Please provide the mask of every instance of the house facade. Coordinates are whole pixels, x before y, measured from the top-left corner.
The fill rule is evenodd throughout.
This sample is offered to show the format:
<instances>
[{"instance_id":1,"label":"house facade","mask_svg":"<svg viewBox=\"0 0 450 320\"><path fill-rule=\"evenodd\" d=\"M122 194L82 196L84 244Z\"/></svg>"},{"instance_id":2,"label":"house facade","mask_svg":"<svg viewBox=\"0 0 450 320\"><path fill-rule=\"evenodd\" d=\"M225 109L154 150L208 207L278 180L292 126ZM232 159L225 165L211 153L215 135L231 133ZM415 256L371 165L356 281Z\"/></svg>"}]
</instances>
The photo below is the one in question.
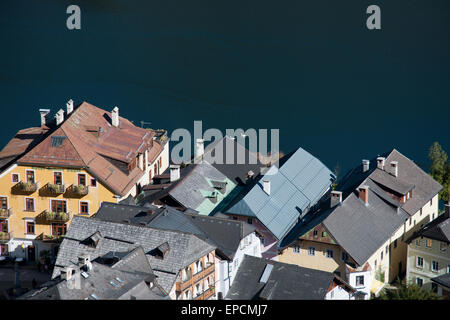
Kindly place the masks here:
<instances>
[{"instance_id":1,"label":"house facade","mask_svg":"<svg viewBox=\"0 0 450 320\"><path fill-rule=\"evenodd\" d=\"M450 220L448 214L448 206L447 211L436 218L436 219L425 225L412 235L407 242L408 246L407 251L407 276L406 274L407 283L413 283L425 289L431 290L438 293L438 283L432 281L432 279L450 273Z\"/></svg>"},{"instance_id":2,"label":"house facade","mask_svg":"<svg viewBox=\"0 0 450 320\"><path fill-rule=\"evenodd\" d=\"M136 127L129 121L119 116L119 111L117 107L108 112L84 102L75 108L71 99L67 104L67 110L59 110L54 121L48 119L50 110L41 108L41 127L20 130L0 153L0 161L2 168L0 175L0 196L1 254L33 261L38 259L42 250L50 251L50 255L55 255L61 236L65 235L74 215L90 216L97 211L103 201L115 202L137 193L140 186L147 183L151 175L167 168L169 156L167 138L159 132Z\"/></svg>"},{"instance_id":3,"label":"house facade","mask_svg":"<svg viewBox=\"0 0 450 320\"><path fill-rule=\"evenodd\" d=\"M291 235L292 241L281 249L279 261L297 264L302 266L335 273L345 278L348 283L368 299L372 294L377 294L384 283L391 282L398 276L404 276L406 269L407 244L406 239L422 225L436 218L438 213L438 194L442 187L415 164L397 151L394 151L372 160L363 160L361 165L351 170L342 180L337 187L337 191L331 192L329 202Z\"/></svg>"}]
</instances>

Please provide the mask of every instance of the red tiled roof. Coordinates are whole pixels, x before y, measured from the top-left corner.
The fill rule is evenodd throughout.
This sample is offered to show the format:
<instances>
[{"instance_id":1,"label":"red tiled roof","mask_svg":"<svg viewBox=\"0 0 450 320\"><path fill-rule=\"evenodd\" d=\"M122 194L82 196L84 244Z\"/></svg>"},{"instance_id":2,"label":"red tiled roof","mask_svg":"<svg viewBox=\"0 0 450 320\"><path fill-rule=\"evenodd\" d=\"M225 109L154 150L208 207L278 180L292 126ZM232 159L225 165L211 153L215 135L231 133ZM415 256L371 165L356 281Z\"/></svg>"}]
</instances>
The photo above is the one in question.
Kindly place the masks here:
<instances>
[{"instance_id":1,"label":"red tiled roof","mask_svg":"<svg viewBox=\"0 0 450 320\"><path fill-rule=\"evenodd\" d=\"M128 164L135 159L138 154L150 148L154 135L153 131L137 127L125 118L119 117L119 128L111 125L111 113L96 107L84 101L79 107L75 109L59 127L29 152L19 159L18 163L26 164L84 168L118 195L125 195L139 178L143 175L143 171L137 167L127 175L104 157L107 157ZM151 162L162 152L162 146L154 142L149 152L149 161ZM56 136L67 136L59 147L52 147L52 139Z\"/></svg>"}]
</instances>

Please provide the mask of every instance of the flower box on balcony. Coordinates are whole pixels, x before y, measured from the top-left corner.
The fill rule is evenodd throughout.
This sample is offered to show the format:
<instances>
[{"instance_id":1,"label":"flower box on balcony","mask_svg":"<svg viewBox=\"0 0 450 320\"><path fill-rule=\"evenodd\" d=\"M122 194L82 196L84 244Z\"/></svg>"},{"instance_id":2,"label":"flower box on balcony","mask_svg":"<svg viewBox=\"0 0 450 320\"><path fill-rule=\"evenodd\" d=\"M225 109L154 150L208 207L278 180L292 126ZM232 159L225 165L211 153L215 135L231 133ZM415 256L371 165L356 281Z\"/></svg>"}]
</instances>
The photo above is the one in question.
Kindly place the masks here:
<instances>
[{"instance_id":1,"label":"flower box on balcony","mask_svg":"<svg viewBox=\"0 0 450 320\"><path fill-rule=\"evenodd\" d=\"M31 183L22 181L20 182L19 182L18 186L21 191L28 192L33 192L37 191L38 187L38 183Z\"/></svg>"},{"instance_id":2,"label":"flower box on balcony","mask_svg":"<svg viewBox=\"0 0 450 320\"><path fill-rule=\"evenodd\" d=\"M70 218L70 213L62 212L58 212L46 211L45 214L46 219L50 221L68 221Z\"/></svg>"},{"instance_id":3,"label":"flower box on balcony","mask_svg":"<svg viewBox=\"0 0 450 320\"><path fill-rule=\"evenodd\" d=\"M82 196L87 195L89 192L89 188L88 186L80 185L72 185L72 192L77 195Z\"/></svg>"},{"instance_id":4,"label":"flower box on balcony","mask_svg":"<svg viewBox=\"0 0 450 320\"><path fill-rule=\"evenodd\" d=\"M11 238L11 233L5 232L0 232L0 241L9 241Z\"/></svg>"},{"instance_id":5,"label":"flower box on balcony","mask_svg":"<svg viewBox=\"0 0 450 320\"><path fill-rule=\"evenodd\" d=\"M51 193L56 194L61 194L65 192L65 185L55 184L49 184L51 183L47 184L47 188Z\"/></svg>"},{"instance_id":6,"label":"flower box on balcony","mask_svg":"<svg viewBox=\"0 0 450 320\"><path fill-rule=\"evenodd\" d=\"M10 217L12 214L12 210L11 208L7 209L2 209L4 208L0 209L0 218L1 218L5 219Z\"/></svg>"}]
</instances>

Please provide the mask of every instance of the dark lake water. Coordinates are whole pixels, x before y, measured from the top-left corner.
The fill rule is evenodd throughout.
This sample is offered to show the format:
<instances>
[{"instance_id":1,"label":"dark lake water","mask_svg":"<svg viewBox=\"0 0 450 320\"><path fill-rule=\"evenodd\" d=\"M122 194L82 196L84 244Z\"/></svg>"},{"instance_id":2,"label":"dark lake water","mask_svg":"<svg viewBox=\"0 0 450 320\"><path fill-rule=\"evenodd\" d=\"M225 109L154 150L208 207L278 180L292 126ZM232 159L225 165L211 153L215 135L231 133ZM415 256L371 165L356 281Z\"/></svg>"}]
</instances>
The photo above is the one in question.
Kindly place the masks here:
<instances>
[{"instance_id":1,"label":"dark lake water","mask_svg":"<svg viewBox=\"0 0 450 320\"><path fill-rule=\"evenodd\" d=\"M300 145L319 158L332 169L338 162L342 169L347 169L361 160L395 148L420 164L426 165L428 148L436 140L450 152L450 1L401 0L391 1L292 1L208 1L54 0L1 0L0 5L0 86L2 121L0 128L0 144L4 145L20 128L39 124L38 108L51 108L53 115L70 97L78 104L84 100L107 110L119 105L121 115L139 124L141 120L151 122L151 127L172 130L179 128L193 129L193 120L203 120L203 128L279 128L281 149L288 152ZM66 7L75 3L81 7L82 30L70 31L66 28ZM382 30L370 31L366 28L366 7L374 3L381 7Z\"/></svg>"}]
</instances>

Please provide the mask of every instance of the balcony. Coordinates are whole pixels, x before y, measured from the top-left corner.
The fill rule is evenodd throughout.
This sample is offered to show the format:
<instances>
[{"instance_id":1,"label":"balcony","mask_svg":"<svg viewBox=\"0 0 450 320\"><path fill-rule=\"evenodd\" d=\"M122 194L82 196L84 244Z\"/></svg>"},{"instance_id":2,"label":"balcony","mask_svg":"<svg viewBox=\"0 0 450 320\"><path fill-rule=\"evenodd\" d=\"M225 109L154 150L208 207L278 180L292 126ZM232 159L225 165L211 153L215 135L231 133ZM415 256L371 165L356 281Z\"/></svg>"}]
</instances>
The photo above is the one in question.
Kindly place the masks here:
<instances>
[{"instance_id":1,"label":"balcony","mask_svg":"<svg viewBox=\"0 0 450 320\"><path fill-rule=\"evenodd\" d=\"M193 275L189 272L185 280L176 283L176 290L177 292L181 292L185 290L187 288L191 286L195 283L215 272L215 265L213 264L209 264L208 267L199 272L194 275Z\"/></svg>"},{"instance_id":2,"label":"balcony","mask_svg":"<svg viewBox=\"0 0 450 320\"><path fill-rule=\"evenodd\" d=\"M59 212L45 211L44 214L45 219L49 222L65 222L69 221L72 217L72 214L69 212Z\"/></svg>"},{"instance_id":3,"label":"balcony","mask_svg":"<svg viewBox=\"0 0 450 320\"><path fill-rule=\"evenodd\" d=\"M20 181L16 186L17 190L22 191L20 192L32 193L38 190L39 186L38 182L33 183L29 182Z\"/></svg>"},{"instance_id":4,"label":"balcony","mask_svg":"<svg viewBox=\"0 0 450 320\"><path fill-rule=\"evenodd\" d=\"M11 232L0 232L0 243L5 243L12 239L13 237L13 233Z\"/></svg>"},{"instance_id":5,"label":"balcony","mask_svg":"<svg viewBox=\"0 0 450 320\"><path fill-rule=\"evenodd\" d=\"M209 287L211 288L205 290L202 294L195 297L194 296L194 300L205 300L209 298L215 294L214 286Z\"/></svg>"},{"instance_id":6,"label":"balcony","mask_svg":"<svg viewBox=\"0 0 450 320\"><path fill-rule=\"evenodd\" d=\"M66 188L64 184L53 184L47 183L46 188L47 191L52 194L57 194L57 195L65 193Z\"/></svg>"},{"instance_id":7,"label":"balcony","mask_svg":"<svg viewBox=\"0 0 450 320\"><path fill-rule=\"evenodd\" d=\"M12 208L8 208L10 209L0 209L0 219L6 219L10 217L13 213L13 212Z\"/></svg>"},{"instance_id":8,"label":"balcony","mask_svg":"<svg viewBox=\"0 0 450 320\"><path fill-rule=\"evenodd\" d=\"M88 186L80 185L72 185L71 188L71 193L77 196L79 196L81 197L89 194L89 188Z\"/></svg>"},{"instance_id":9,"label":"balcony","mask_svg":"<svg viewBox=\"0 0 450 320\"><path fill-rule=\"evenodd\" d=\"M47 235L43 233L42 233L36 237L35 240L39 240L44 242L53 243L57 243L61 242L64 238L64 235Z\"/></svg>"}]
</instances>

